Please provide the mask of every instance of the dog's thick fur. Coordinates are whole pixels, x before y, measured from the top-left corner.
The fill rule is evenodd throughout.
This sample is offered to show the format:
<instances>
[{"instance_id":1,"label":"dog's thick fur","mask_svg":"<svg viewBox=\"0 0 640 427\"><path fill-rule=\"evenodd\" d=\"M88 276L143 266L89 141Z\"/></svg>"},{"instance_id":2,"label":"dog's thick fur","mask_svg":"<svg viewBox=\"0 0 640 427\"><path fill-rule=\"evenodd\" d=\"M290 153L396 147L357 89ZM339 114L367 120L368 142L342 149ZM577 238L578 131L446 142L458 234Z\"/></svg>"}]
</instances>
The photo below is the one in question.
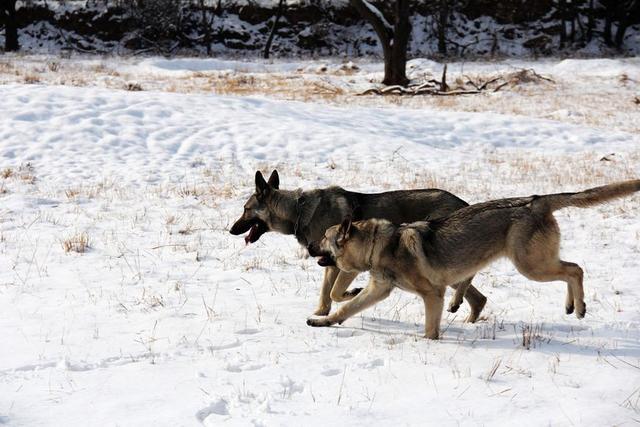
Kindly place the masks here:
<instances>
[{"instance_id":1,"label":"dog's thick fur","mask_svg":"<svg viewBox=\"0 0 640 427\"><path fill-rule=\"evenodd\" d=\"M345 216L350 215L357 220L372 218L383 218L395 223L411 222L428 218L441 218L469 204L446 191L434 189L395 191L373 194L366 194L348 191L338 187L333 187L308 191L297 190L293 191L279 189L280 181L277 171L273 171L267 182L259 171L255 175L256 190L244 205L244 213L231 227L230 231L234 236L250 231L245 238L247 243L255 243L266 231L274 231L285 234L293 234L305 248L309 242L319 240L328 228L341 222ZM327 315L330 311L332 300L339 302L346 301L356 296L360 289L347 290L358 273L341 271L335 267L326 268L316 315ZM480 314L486 302L486 297L470 284L472 276L465 278L468 283L460 285L466 289L465 297L471 308L467 321L474 322ZM462 302L452 303L448 309L454 313Z\"/></svg>"},{"instance_id":2,"label":"dog's thick fur","mask_svg":"<svg viewBox=\"0 0 640 427\"><path fill-rule=\"evenodd\" d=\"M383 299L396 287L419 294L424 300L426 310L425 337L434 339L438 338L444 293L447 285L462 282L499 257L508 257L522 275L532 280L546 282L559 280L568 283L565 307L567 315L575 311L578 318L583 318L586 312L583 287L583 270L576 264L559 259L560 230L552 212L569 206L587 207L640 191L640 179L599 187L576 193L566 193L497 200L465 207L442 219L399 226L386 221L373 219L351 223L350 218L329 229L322 240L309 245L310 255L320 256L319 265L335 265L343 271L358 272L371 270L370 284L358 295L331 315L308 319L310 326L327 326L342 322L349 317ZM453 301L460 301L465 291L464 286L459 286Z\"/></svg>"}]
</instances>

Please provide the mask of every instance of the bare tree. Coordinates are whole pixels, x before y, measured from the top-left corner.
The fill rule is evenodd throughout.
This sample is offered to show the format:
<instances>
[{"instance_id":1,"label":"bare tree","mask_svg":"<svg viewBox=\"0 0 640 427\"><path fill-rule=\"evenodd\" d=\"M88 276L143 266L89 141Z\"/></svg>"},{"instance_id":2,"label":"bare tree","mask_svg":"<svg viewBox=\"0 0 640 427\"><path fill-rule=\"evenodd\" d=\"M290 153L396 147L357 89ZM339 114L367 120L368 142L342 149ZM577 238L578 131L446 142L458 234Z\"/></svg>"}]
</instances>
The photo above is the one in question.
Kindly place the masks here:
<instances>
[{"instance_id":1,"label":"bare tree","mask_svg":"<svg viewBox=\"0 0 640 427\"><path fill-rule=\"evenodd\" d=\"M19 50L19 47L16 18L16 0L0 0L0 11L5 28L5 51L15 51Z\"/></svg>"},{"instance_id":2,"label":"bare tree","mask_svg":"<svg viewBox=\"0 0 640 427\"><path fill-rule=\"evenodd\" d=\"M587 27L586 34L586 40L587 42L591 42L593 36L593 32L595 24L595 23L594 0L589 0L588 13Z\"/></svg>"},{"instance_id":3,"label":"bare tree","mask_svg":"<svg viewBox=\"0 0 640 427\"><path fill-rule=\"evenodd\" d=\"M449 12L450 14L449 5L449 0L437 0L437 14L435 15L436 19L437 31L438 47L438 51L441 55L446 56L447 54L446 35L446 31L448 24Z\"/></svg>"},{"instance_id":4,"label":"bare tree","mask_svg":"<svg viewBox=\"0 0 640 427\"><path fill-rule=\"evenodd\" d=\"M627 0L618 2L618 25L614 40L614 44L617 48L621 48L624 42L624 38L626 31L633 21L633 17L637 18L640 14L640 0Z\"/></svg>"},{"instance_id":5,"label":"bare tree","mask_svg":"<svg viewBox=\"0 0 640 427\"><path fill-rule=\"evenodd\" d=\"M396 0L394 6L394 24L389 23L382 12L367 0L350 0L350 4L357 10L364 19L372 25L380 41L382 47L385 65L385 75L382 83L386 85L395 85L406 86L409 82L406 73L407 49L411 28L409 16L409 0Z\"/></svg>"},{"instance_id":6,"label":"bare tree","mask_svg":"<svg viewBox=\"0 0 640 427\"><path fill-rule=\"evenodd\" d=\"M624 37L627 29L640 15L640 0L601 0L600 2L604 8L605 19L604 32L603 36L605 43L609 46L613 46L620 49L624 42ZM615 35L612 35L612 25L615 21L617 24Z\"/></svg>"},{"instance_id":7,"label":"bare tree","mask_svg":"<svg viewBox=\"0 0 640 427\"><path fill-rule=\"evenodd\" d=\"M212 31L214 20L216 15L220 15L222 11L222 0L218 0L215 7L211 6L212 7L207 6L206 0L198 0L198 5L201 14L200 23L202 34L202 42L205 44L207 55L211 55L211 44L213 40L213 35Z\"/></svg>"},{"instance_id":8,"label":"bare tree","mask_svg":"<svg viewBox=\"0 0 640 427\"><path fill-rule=\"evenodd\" d=\"M157 50L166 53L173 51L180 43L184 39L183 22L183 10L185 6L180 0L137 0L129 3L129 8L132 16L139 31L139 37Z\"/></svg>"},{"instance_id":9,"label":"bare tree","mask_svg":"<svg viewBox=\"0 0 640 427\"><path fill-rule=\"evenodd\" d=\"M265 45L263 56L266 60L269 58L271 46L277 29L278 22L283 15L286 4L285 0L279 0L278 6L274 20L272 24L271 30Z\"/></svg>"}]
</instances>

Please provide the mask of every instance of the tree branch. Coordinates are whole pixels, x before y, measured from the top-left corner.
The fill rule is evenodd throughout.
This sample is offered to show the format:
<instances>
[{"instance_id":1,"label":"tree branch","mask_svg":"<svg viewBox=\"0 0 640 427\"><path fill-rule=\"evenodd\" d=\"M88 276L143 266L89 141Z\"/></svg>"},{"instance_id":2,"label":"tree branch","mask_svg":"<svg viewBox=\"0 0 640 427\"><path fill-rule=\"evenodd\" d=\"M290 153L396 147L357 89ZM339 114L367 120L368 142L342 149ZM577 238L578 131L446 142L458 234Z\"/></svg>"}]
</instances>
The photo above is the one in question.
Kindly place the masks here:
<instances>
[{"instance_id":1,"label":"tree branch","mask_svg":"<svg viewBox=\"0 0 640 427\"><path fill-rule=\"evenodd\" d=\"M360 15L372 25L383 45L383 49L388 49L390 46L394 36L393 26L387 21L381 11L366 0L349 0L350 4L358 11Z\"/></svg>"}]
</instances>

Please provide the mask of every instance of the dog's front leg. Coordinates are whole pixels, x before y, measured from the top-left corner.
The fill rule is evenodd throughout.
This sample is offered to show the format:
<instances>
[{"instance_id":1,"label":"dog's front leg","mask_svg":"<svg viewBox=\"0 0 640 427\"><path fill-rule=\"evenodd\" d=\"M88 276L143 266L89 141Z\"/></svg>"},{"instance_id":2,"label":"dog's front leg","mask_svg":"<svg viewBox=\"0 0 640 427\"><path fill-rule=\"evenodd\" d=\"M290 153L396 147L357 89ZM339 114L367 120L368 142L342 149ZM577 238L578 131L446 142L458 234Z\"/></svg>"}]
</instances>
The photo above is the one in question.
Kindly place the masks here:
<instances>
[{"instance_id":1,"label":"dog's front leg","mask_svg":"<svg viewBox=\"0 0 640 427\"><path fill-rule=\"evenodd\" d=\"M317 327L330 326L337 323L340 324L350 317L362 311L387 297L393 288L392 283L381 281L371 278L367 287L352 299L343 305L333 314L326 316L312 317L306 320L308 325Z\"/></svg>"},{"instance_id":2,"label":"dog's front leg","mask_svg":"<svg viewBox=\"0 0 640 427\"><path fill-rule=\"evenodd\" d=\"M319 302L318 307L314 313L314 315L319 316L324 316L328 315L331 309L331 292L337 277L340 271L337 267L326 267L324 272L324 276L320 294Z\"/></svg>"},{"instance_id":3,"label":"dog's front leg","mask_svg":"<svg viewBox=\"0 0 640 427\"><path fill-rule=\"evenodd\" d=\"M437 291L433 292L428 292L421 295L423 299L425 307L425 338L432 339L439 339L439 330L444 304L444 288L441 293Z\"/></svg>"},{"instance_id":4,"label":"dog's front leg","mask_svg":"<svg viewBox=\"0 0 640 427\"><path fill-rule=\"evenodd\" d=\"M334 283L330 293L331 300L335 302L342 302L347 301L351 299L357 295L363 288L356 288L348 292L347 290L349 286L355 279L359 273L357 272L350 272L340 271Z\"/></svg>"}]
</instances>

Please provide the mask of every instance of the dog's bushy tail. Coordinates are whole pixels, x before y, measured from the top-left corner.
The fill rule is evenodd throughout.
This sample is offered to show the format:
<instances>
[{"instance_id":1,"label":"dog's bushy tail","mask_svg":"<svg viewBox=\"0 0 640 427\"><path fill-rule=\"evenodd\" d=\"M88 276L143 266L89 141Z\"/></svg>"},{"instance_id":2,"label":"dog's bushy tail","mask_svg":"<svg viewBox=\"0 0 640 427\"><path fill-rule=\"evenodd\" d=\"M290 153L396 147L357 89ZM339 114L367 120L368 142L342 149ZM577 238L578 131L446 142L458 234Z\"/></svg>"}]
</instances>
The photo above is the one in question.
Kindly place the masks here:
<instances>
[{"instance_id":1,"label":"dog's bushy tail","mask_svg":"<svg viewBox=\"0 0 640 427\"><path fill-rule=\"evenodd\" d=\"M429 276L429 269L422 243L422 239L417 227L409 227L401 231L400 241L403 246L413 255L416 261L416 266L419 272L424 276Z\"/></svg>"},{"instance_id":2,"label":"dog's bushy tail","mask_svg":"<svg viewBox=\"0 0 640 427\"><path fill-rule=\"evenodd\" d=\"M632 180L606 185L585 190L585 191L573 193L562 193L540 196L533 202L543 209L548 210L552 212L567 207L587 207L598 204L604 203L611 200L632 194L636 192L640 191L640 179L636 180Z\"/></svg>"}]
</instances>

